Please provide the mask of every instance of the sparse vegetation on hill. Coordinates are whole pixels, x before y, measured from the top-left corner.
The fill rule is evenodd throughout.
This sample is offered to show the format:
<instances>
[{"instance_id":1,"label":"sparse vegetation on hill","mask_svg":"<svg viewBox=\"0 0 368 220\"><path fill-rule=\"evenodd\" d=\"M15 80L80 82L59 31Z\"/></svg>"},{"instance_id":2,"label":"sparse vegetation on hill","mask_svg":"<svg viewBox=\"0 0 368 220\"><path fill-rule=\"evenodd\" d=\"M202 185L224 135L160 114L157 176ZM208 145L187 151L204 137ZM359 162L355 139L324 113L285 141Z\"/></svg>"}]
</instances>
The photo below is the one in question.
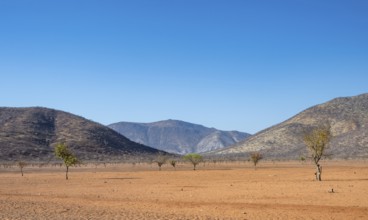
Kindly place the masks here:
<instances>
[{"instance_id":1,"label":"sparse vegetation on hill","mask_svg":"<svg viewBox=\"0 0 368 220\"><path fill-rule=\"evenodd\" d=\"M0 108L0 161L35 161L46 162L54 159L53 148L60 142L66 143L82 161L125 160L133 157L137 160L146 160L161 151L131 141L117 132L105 126L72 114L51 109L36 107L34 108ZM331 127L331 133L334 137L330 144L330 149L333 153L333 158L351 159L368 158L368 93L358 96L346 98L338 98L320 105L312 107L304 111L284 122L264 130L231 147L211 152L205 155L224 155L235 158L254 152L267 153L268 159L299 159L301 155L306 155L307 151L303 141L303 132L315 126L321 121L329 120ZM160 127L160 132L152 133L152 137L163 141L180 140L169 132L175 132L174 127L168 125L187 123L173 120L159 122L156 126ZM201 125L196 125L183 130L176 128L181 132L188 132L187 138L189 142L199 141L197 132L202 133L196 128ZM196 147L190 147L180 152L195 151ZM208 134L218 134L218 130ZM179 145L174 146L191 146L186 144Z\"/></svg>"},{"instance_id":2,"label":"sparse vegetation on hill","mask_svg":"<svg viewBox=\"0 0 368 220\"><path fill-rule=\"evenodd\" d=\"M337 98L323 104L314 106L281 123L266 129L231 147L212 152L215 154L221 155L247 153L255 151L259 151L262 153L267 152L267 157L276 159L280 158L297 159L301 156L307 153L303 140L304 131L308 130L316 126L322 121L330 121L331 133L334 137L331 141L329 150L333 153L333 158L351 159L368 158L368 94L363 94L358 96L343 98Z\"/></svg>"},{"instance_id":3,"label":"sparse vegetation on hill","mask_svg":"<svg viewBox=\"0 0 368 220\"><path fill-rule=\"evenodd\" d=\"M85 161L114 160L123 160L132 157L146 157L153 154L158 154L158 150L133 142L111 129L102 125L72 114L61 111L38 107L33 108L0 108L0 161L15 161L19 160L28 161L47 161L54 160L54 147L60 142L67 144L77 157Z\"/></svg>"}]
</instances>

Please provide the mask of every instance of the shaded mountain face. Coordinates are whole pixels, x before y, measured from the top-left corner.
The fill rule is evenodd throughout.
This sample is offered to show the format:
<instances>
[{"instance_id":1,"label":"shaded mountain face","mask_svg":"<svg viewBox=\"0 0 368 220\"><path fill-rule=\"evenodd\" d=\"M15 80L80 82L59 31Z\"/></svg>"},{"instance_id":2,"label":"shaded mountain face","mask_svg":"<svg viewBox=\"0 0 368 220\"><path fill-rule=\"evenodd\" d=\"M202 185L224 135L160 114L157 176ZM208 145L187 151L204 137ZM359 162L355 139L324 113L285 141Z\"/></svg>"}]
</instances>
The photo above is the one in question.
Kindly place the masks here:
<instances>
[{"instance_id":1,"label":"shaded mountain face","mask_svg":"<svg viewBox=\"0 0 368 220\"><path fill-rule=\"evenodd\" d=\"M199 153L213 150L223 148L238 142L250 136L249 134L236 131L221 131L214 128L208 128L201 125L194 124L176 120L167 120L151 123L143 123L121 122L109 125L108 126L133 141L147 145L162 150L173 153L181 154L192 153L192 152Z\"/></svg>"},{"instance_id":2,"label":"shaded mountain face","mask_svg":"<svg viewBox=\"0 0 368 220\"><path fill-rule=\"evenodd\" d=\"M302 112L286 121L264 130L243 141L236 144L228 148L213 152L215 154L231 154L248 153L252 151L260 151L264 153L266 157L273 158L298 158L309 154L303 141L303 136L307 130L321 123L326 121L330 123L333 137L326 153L331 154L331 158L368 158L368 94L363 94L358 96L343 98L337 98L323 104L312 107Z\"/></svg>"},{"instance_id":3,"label":"shaded mountain face","mask_svg":"<svg viewBox=\"0 0 368 220\"><path fill-rule=\"evenodd\" d=\"M138 156L154 154L158 153L158 150L133 142L111 129L102 125L72 114L51 109L37 107L33 108L0 108L0 160L54 160L54 148L57 143L66 143L77 156L83 160L95 160L119 158L121 159L133 156Z\"/></svg>"}]
</instances>

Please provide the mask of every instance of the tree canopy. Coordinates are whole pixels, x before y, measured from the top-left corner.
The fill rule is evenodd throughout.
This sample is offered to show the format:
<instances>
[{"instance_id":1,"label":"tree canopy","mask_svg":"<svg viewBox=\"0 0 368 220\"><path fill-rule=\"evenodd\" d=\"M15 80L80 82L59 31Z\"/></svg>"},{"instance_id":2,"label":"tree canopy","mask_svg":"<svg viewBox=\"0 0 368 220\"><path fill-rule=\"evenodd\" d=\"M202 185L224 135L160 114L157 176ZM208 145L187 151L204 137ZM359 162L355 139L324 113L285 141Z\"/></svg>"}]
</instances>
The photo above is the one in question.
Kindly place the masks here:
<instances>
[{"instance_id":1,"label":"tree canopy","mask_svg":"<svg viewBox=\"0 0 368 220\"><path fill-rule=\"evenodd\" d=\"M326 125L321 125L305 133L303 138L304 142L309 150L311 154L313 161L317 164L325 153L325 149L328 147L328 143L329 143L332 136L331 134L330 125L328 124Z\"/></svg>"},{"instance_id":2,"label":"tree canopy","mask_svg":"<svg viewBox=\"0 0 368 220\"><path fill-rule=\"evenodd\" d=\"M182 158L185 160L191 162L194 167L194 170L196 170L196 165L203 161L203 157L199 154L193 153L191 153L186 155Z\"/></svg>"},{"instance_id":3,"label":"tree canopy","mask_svg":"<svg viewBox=\"0 0 368 220\"><path fill-rule=\"evenodd\" d=\"M66 179L68 179L68 171L70 166L73 166L79 163L79 162L76 156L72 153L64 143L59 143L55 148L55 154L58 158L62 159L66 167Z\"/></svg>"},{"instance_id":4,"label":"tree canopy","mask_svg":"<svg viewBox=\"0 0 368 220\"><path fill-rule=\"evenodd\" d=\"M303 138L304 142L309 150L311 154L311 156L316 166L316 170L315 174L316 178L317 181L321 181L322 170L322 166L320 166L319 162L321 159L325 154L325 149L327 148L330 141L332 137L330 124L329 123L325 123L314 128L304 134Z\"/></svg>"},{"instance_id":5,"label":"tree canopy","mask_svg":"<svg viewBox=\"0 0 368 220\"><path fill-rule=\"evenodd\" d=\"M263 155L261 153L257 152L253 152L250 154L250 158L253 163L255 168L256 168L257 163L262 159L263 159Z\"/></svg>"}]
</instances>

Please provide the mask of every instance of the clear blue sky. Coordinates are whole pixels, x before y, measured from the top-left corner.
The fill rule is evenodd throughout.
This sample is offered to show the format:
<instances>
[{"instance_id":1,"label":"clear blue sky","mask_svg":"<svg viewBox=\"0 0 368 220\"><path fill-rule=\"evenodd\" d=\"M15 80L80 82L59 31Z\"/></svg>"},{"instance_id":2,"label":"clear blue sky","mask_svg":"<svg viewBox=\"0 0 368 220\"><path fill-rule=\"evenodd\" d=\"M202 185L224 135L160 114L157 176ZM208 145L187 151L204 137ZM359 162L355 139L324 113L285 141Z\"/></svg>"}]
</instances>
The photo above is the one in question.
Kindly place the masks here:
<instances>
[{"instance_id":1,"label":"clear blue sky","mask_svg":"<svg viewBox=\"0 0 368 220\"><path fill-rule=\"evenodd\" d=\"M42 106L67 111L104 124L122 121L149 122L167 119L177 119L225 130L238 130L253 133L282 121L311 106L342 96L350 96L368 92L368 0L327 1L321 0L179 0L133 0L127 1L95 0L0 0L0 106L22 107L27 106Z\"/></svg>"}]
</instances>

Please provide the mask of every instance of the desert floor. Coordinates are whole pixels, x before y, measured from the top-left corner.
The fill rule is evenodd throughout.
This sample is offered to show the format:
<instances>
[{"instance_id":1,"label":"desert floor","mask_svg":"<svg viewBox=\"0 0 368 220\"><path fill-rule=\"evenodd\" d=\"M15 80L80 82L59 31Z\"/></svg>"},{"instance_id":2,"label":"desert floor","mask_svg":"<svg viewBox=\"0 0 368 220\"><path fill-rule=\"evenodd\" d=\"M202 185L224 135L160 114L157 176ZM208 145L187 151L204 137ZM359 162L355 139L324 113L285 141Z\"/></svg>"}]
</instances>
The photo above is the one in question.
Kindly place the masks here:
<instances>
[{"instance_id":1,"label":"desert floor","mask_svg":"<svg viewBox=\"0 0 368 220\"><path fill-rule=\"evenodd\" d=\"M323 171L322 182L314 181L314 166L309 163L302 164L298 162L271 162L261 161L256 171L249 162L222 163L199 165L196 171L191 170L190 164L179 164L176 171L168 165L164 165L162 171L158 171L156 165L140 164L116 164L100 165L95 168L93 164L70 169L69 180L65 180L64 167L26 167L23 178L17 168L0 168L0 219L368 219L368 161L322 161ZM334 193L329 192L333 187Z\"/></svg>"}]
</instances>

